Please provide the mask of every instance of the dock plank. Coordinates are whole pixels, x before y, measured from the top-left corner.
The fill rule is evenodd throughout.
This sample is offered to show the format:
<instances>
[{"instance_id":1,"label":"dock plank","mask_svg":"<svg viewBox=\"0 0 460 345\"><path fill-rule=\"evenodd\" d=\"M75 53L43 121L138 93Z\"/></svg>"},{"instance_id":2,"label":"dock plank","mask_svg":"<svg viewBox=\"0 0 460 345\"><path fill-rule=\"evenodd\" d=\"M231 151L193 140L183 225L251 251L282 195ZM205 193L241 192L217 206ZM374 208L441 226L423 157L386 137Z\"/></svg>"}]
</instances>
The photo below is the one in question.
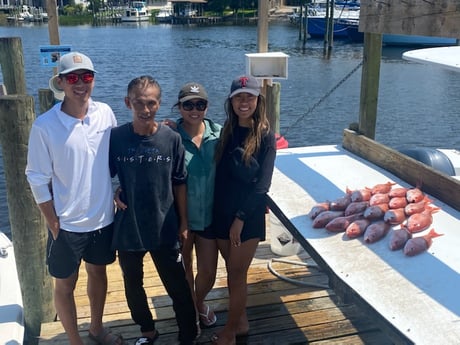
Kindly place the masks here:
<instances>
[{"instance_id":1,"label":"dock plank","mask_svg":"<svg viewBox=\"0 0 460 345\"><path fill-rule=\"evenodd\" d=\"M342 302L332 289L311 287L291 283L278 278L268 270L267 265L272 258L281 258L270 251L270 232L268 227L266 241L260 243L248 273L248 305L247 310L250 323L250 336L236 343L241 344L281 345L286 344L392 344L385 334L355 305ZM145 285L152 313L156 319L156 326L161 335L155 345L177 344L177 327L171 300L163 287L153 264L147 255L145 262ZM139 327L133 323L125 300L122 277L118 262L108 266L109 286L103 321L116 332L121 333L128 344L132 344L139 335ZM282 258L290 262L272 262L272 266L279 275L301 282L324 284L328 284L328 276L323 272L315 268L305 267L303 263L315 264L308 253L302 250L299 254ZM217 278L214 288L209 294L207 300L218 316L216 328L204 329L197 344L211 344L210 338L214 332L224 326L227 316L228 292L226 286L226 277L224 261L219 257ZM95 344L86 337L89 324L89 304L86 295L86 272L82 268L75 293L80 331L87 344ZM67 344L67 339L60 322L43 323L39 345L60 345Z\"/></svg>"}]
</instances>

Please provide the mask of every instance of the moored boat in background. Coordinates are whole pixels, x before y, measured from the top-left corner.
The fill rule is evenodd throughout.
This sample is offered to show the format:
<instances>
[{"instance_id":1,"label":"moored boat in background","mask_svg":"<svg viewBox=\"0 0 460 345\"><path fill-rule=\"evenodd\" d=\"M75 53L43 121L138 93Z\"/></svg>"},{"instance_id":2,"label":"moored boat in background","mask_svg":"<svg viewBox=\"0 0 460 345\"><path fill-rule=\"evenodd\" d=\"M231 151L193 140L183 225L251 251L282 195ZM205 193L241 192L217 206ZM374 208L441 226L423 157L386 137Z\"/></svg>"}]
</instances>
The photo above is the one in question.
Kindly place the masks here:
<instances>
[{"instance_id":1,"label":"moored boat in background","mask_svg":"<svg viewBox=\"0 0 460 345\"><path fill-rule=\"evenodd\" d=\"M348 38L348 27L358 22L359 24L359 17L360 9L359 2L355 1L345 1L341 2L336 2L334 7L333 20L333 27L334 37L339 38ZM307 5L306 17L302 18L302 20L306 21L307 29L308 34L312 37L321 37L325 35L327 27L327 7L328 3L324 0L315 0ZM297 22L301 19L298 13L294 13L290 18L290 22Z\"/></svg>"},{"instance_id":2,"label":"moored boat in background","mask_svg":"<svg viewBox=\"0 0 460 345\"><path fill-rule=\"evenodd\" d=\"M130 7L126 8L121 18L122 23L123 22L138 22L149 21L150 17L150 12L148 8L146 6L146 2L142 1L132 1L129 6Z\"/></svg>"},{"instance_id":3,"label":"moored boat in background","mask_svg":"<svg viewBox=\"0 0 460 345\"><path fill-rule=\"evenodd\" d=\"M163 6L155 16L155 19L157 22L164 23L170 22L173 16L173 9L171 3L166 4L168 5Z\"/></svg>"},{"instance_id":4,"label":"moored boat in background","mask_svg":"<svg viewBox=\"0 0 460 345\"><path fill-rule=\"evenodd\" d=\"M458 45L458 39L455 38L445 37L425 36L413 35L387 34L383 34L382 39L382 44L396 46L396 45L403 46L412 46L410 45L419 46L437 46Z\"/></svg>"}]
</instances>

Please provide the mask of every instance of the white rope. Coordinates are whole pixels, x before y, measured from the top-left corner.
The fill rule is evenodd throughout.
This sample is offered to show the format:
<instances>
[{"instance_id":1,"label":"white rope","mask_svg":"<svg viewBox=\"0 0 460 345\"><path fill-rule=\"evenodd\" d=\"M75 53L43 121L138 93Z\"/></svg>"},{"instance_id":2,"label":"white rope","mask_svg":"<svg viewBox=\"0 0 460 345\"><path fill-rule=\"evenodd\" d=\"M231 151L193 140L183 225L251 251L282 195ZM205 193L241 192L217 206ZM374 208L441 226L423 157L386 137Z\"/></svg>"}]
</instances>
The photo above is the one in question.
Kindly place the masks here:
<instances>
[{"instance_id":1,"label":"white rope","mask_svg":"<svg viewBox=\"0 0 460 345\"><path fill-rule=\"evenodd\" d=\"M270 259L267 265L268 268L271 273L280 279L297 285L303 286L323 288L329 289L329 285L327 284L316 283L312 283L296 280L285 276L280 274L272 267L272 263L275 262L287 263L290 264L304 266L310 268L314 268L319 270L319 266L316 264L310 264L302 262L288 260L284 259L283 259L274 258Z\"/></svg>"}]
</instances>

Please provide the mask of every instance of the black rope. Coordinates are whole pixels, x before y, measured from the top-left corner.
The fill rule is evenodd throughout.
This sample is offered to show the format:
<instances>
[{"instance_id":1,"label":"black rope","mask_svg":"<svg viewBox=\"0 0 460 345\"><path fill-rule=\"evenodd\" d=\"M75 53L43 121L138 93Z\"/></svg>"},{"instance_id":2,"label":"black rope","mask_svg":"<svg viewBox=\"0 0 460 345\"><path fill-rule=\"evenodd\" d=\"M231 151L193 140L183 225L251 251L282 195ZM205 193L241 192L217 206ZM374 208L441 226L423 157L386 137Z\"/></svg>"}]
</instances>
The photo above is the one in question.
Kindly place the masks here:
<instances>
[{"instance_id":1,"label":"black rope","mask_svg":"<svg viewBox=\"0 0 460 345\"><path fill-rule=\"evenodd\" d=\"M284 133L284 136L286 136L290 130L292 128L295 126L311 113L327 98L341 85L354 73L362 66L363 62L362 61L355 67L343 78L332 88L321 98L311 107L310 107L306 113L298 118L294 123L290 125Z\"/></svg>"}]
</instances>

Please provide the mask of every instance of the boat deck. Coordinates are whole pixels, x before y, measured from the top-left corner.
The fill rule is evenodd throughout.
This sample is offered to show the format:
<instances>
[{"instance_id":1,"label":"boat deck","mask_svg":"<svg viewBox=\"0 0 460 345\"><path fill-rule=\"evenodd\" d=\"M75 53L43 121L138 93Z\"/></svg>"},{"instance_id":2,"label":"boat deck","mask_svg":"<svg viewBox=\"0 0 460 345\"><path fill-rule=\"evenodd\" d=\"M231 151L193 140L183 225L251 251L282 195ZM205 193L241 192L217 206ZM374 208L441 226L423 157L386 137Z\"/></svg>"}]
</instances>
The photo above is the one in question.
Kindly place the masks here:
<instances>
[{"instance_id":1,"label":"boat deck","mask_svg":"<svg viewBox=\"0 0 460 345\"><path fill-rule=\"evenodd\" d=\"M435 238L428 250L414 257L405 256L402 250L392 251L389 247L389 235L374 243L367 243L361 238L349 239L344 233L335 233L315 228L307 214L315 204L342 197L347 189L354 190L386 183L411 188L408 184L396 176L337 145L328 145L287 149L278 151L270 195L272 210L289 229L317 263L330 273L331 285L336 293L344 292L345 297L365 310L369 308L377 323L396 344L460 344L460 301L457 296L460 279L460 237L458 233L460 222L460 212L430 194L426 194L434 206L438 208L424 232L416 233L412 237L427 236L429 229L434 229L443 236ZM453 204L458 195L459 189L455 179L444 176L453 186L449 193ZM403 164L387 154L386 159L394 164ZM432 181L424 179L421 189L428 187ZM433 178L440 190L443 180ZM369 145L367 151L376 148ZM436 171L431 169L434 177Z\"/></svg>"},{"instance_id":2,"label":"boat deck","mask_svg":"<svg viewBox=\"0 0 460 345\"><path fill-rule=\"evenodd\" d=\"M273 254L270 249L269 228L266 242L261 242L249 270L248 281L248 314L250 321L250 336L237 344L274 344L278 345L293 344L388 344L392 343L370 318L368 314L363 313L356 305L342 302L332 289L302 286L280 279L268 270L267 265L273 257L295 263L272 262L272 266L279 275L299 281L320 285L327 285L328 279L326 274L314 268L305 267L304 263L315 264L303 249L298 255L281 257ZM131 320L124 294L122 278L119 266L115 263L109 267L109 288L104 318L104 322L116 332L123 334L127 344L133 344L135 338L139 336L139 329ZM161 335L156 344L176 344L177 328L171 303L159 279L152 263L146 259L145 272L145 286L150 300L152 312L157 321L156 325ZM224 324L227 316L227 296L225 268L222 258L219 259L216 284L208 296L210 306L216 311L218 318L217 327L204 330L197 344L211 344L210 336ZM76 296L79 324L87 344L94 344L86 337L89 319L89 308L86 296L86 273L82 268L76 292ZM60 322L42 324L40 345L52 345L68 344Z\"/></svg>"}]
</instances>

